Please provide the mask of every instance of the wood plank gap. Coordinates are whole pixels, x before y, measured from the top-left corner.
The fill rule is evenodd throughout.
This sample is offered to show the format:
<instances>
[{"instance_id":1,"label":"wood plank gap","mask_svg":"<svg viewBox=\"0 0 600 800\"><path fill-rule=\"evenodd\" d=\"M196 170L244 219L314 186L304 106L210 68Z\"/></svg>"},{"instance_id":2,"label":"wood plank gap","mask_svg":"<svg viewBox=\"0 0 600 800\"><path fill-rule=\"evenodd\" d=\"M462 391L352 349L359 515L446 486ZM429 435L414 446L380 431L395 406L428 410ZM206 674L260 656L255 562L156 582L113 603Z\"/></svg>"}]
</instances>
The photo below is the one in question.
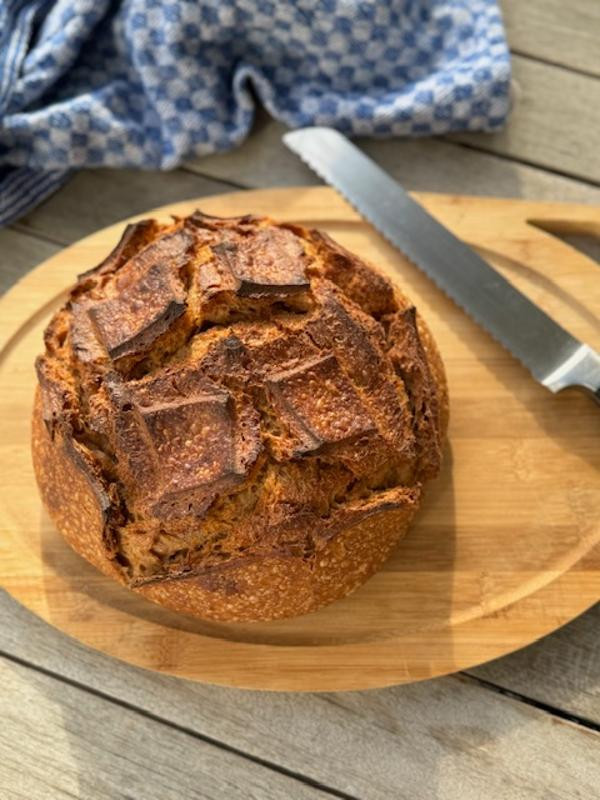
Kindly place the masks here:
<instances>
[{"instance_id":1,"label":"wood plank gap","mask_svg":"<svg viewBox=\"0 0 600 800\"><path fill-rule=\"evenodd\" d=\"M553 167L545 166L528 159L506 154L480 146L475 145L470 142L459 141L455 139L447 139L444 137L439 137L439 141L465 148L469 150L492 156L504 161L510 162L533 168L541 172L575 181L593 188L600 188L600 181L585 178L580 175L573 172L559 170ZM486 135L482 133L482 137Z\"/></svg>"},{"instance_id":2,"label":"wood plank gap","mask_svg":"<svg viewBox=\"0 0 600 800\"><path fill-rule=\"evenodd\" d=\"M477 176L486 171L492 172L496 181L507 173L505 164L513 164L516 171L522 166L527 173L524 177L527 188L524 195L518 186L503 189L499 195L524 199L556 200L555 195L548 192L546 183L559 176L569 184L565 189L570 199L576 202L586 202L583 192L598 191L599 185L579 176L556 172L539 164L530 163L479 145L455 139L453 133L452 137L378 139L359 137L354 142L393 177L411 190L456 193L459 186L459 193L489 195L489 189L479 180L469 179L468 158L486 159L472 167ZM206 156L206 168L202 159L190 160L182 168L204 180L228 182L243 189L266 188L270 183L265 170L261 168L261 151L270 150L277 171L285 175L285 181L275 185L296 186L318 185L322 182L281 143L281 136L289 129L274 120L261 118L259 124L240 147L230 152L228 164L233 163L237 170L243 159L257 162L257 174L251 173L246 183L232 180L231 175L223 175L224 162L219 161L217 168L212 156ZM408 169L394 154L396 146L398 153L408 152L411 162L418 162L422 156L425 160L427 151L422 148L429 148L435 167L423 170ZM452 179L441 180L435 170L453 163L453 157L461 154L461 170L454 172ZM572 193L577 186L581 187L583 199Z\"/></svg>"},{"instance_id":3,"label":"wood plank gap","mask_svg":"<svg viewBox=\"0 0 600 800\"><path fill-rule=\"evenodd\" d=\"M546 57L534 56L520 49L511 47L510 52L511 54L531 61L558 68L569 73L573 73L592 78L598 79L598 73L581 68L569 66Z\"/></svg>"},{"instance_id":4,"label":"wood plank gap","mask_svg":"<svg viewBox=\"0 0 600 800\"><path fill-rule=\"evenodd\" d=\"M563 720L600 734L600 724L593 721L582 716L570 713L550 704L533 698L506 688L468 672L469 671L463 671L457 674L484 688L514 700L520 702Z\"/></svg>"},{"instance_id":5,"label":"wood plank gap","mask_svg":"<svg viewBox=\"0 0 600 800\"><path fill-rule=\"evenodd\" d=\"M0 649L0 657L27 669L34 671L120 707L156 723L163 725L224 751L230 753L262 767L278 773L330 796L345 800L362 800L358 796L349 794L281 765L251 754L210 736L200 733L186 726L173 722L133 704L44 667L33 663Z\"/></svg>"},{"instance_id":6,"label":"wood plank gap","mask_svg":"<svg viewBox=\"0 0 600 800\"><path fill-rule=\"evenodd\" d=\"M52 244L64 247L69 244L68 240L62 239L31 228L18 222L14 222L6 227L21 235L23 235Z\"/></svg>"},{"instance_id":7,"label":"wood plank gap","mask_svg":"<svg viewBox=\"0 0 600 800\"><path fill-rule=\"evenodd\" d=\"M600 18L600 5L594 0L541 0L499 0L510 49L518 49L531 56L551 59L568 68L576 68L586 70L596 76L600 76L600 63L598 59L598 37Z\"/></svg>"},{"instance_id":8,"label":"wood plank gap","mask_svg":"<svg viewBox=\"0 0 600 800\"><path fill-rule=\"evenodd\" d=\"M247 184L236 182L226 178L216 178L213 176L196 169L191 168L184 163L179 168L181 171L213 181L217 181L237 190L246 190L256 188Z\"/></svg>"}]
</instances>

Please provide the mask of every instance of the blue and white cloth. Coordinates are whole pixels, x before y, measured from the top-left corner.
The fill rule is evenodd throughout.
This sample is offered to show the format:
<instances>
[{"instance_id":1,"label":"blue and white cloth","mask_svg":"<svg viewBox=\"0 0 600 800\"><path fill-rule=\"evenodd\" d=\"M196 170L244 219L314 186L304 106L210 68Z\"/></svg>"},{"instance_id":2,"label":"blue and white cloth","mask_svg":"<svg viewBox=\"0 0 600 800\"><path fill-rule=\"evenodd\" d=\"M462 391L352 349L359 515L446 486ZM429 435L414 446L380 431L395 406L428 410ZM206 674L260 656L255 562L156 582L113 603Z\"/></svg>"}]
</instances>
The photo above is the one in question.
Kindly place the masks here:
<instances>
[{"instance_id":1,"label":"blue and white cloth","mask_svg":"<svg viewBox=\"0 0 600 800\"><path fill-rule=\"evenodd\" d=\"M249 132L258 102L265 106L272 116L293 127L315 124L333 126L351 135L419 136L458 131L493 131L501 127L508 112L509 55L496 0L145 0L0 0L0 225L18 217L54 190L74 168L108 166L170 169L186 158L226 150L240 143Z\"/></svg>"}]
</instances>

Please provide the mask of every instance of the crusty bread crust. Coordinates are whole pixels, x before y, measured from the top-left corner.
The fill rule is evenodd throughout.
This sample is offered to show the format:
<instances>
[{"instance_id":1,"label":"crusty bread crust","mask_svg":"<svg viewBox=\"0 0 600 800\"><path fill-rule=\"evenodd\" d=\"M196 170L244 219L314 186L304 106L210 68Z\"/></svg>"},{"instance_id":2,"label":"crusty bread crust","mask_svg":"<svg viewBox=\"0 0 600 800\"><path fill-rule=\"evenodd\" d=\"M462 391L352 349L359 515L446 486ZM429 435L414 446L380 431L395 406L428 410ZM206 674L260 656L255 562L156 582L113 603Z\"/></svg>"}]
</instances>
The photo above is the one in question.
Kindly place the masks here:
<instances>
[{"instance_id":1,"label":"crusty bread crust","mask_svg":"<svg viewBox=\"0 0 600 800\"><path fill-rule=\"evenodd\" d=\"M44 503L69 545L104 573L162 606L202 617L234 621L266 620L307 613L350 593L378 569L407 530L419 506L423 484L438 473L448 418L448 395L443 365L432 335L408 299L376 271L322 233L261 218L215 219L199 213L166 227L150 220L128 228L116 249L100 266L82 275L66 306L55 315L45 334L46 353L37 360L39 383L34 410L32 436L34 467Z\"/></svg>"}]
</instances>

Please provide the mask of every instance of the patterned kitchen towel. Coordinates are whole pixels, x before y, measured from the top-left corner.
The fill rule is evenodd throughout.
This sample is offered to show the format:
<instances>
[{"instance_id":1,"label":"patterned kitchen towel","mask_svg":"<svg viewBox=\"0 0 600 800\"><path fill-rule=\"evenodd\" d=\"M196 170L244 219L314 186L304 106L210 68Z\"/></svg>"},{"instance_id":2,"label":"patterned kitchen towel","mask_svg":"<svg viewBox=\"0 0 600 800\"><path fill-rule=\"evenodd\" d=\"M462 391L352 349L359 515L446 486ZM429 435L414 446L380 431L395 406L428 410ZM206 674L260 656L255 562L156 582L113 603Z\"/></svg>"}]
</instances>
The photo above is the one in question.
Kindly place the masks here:
<instances>
[{"instance_id":1,"label":"patterned kitchen towel","mask_svg":"<svg viewBox=\"0 0 600 800\"><path fill-rule=\"evenodd\" d=\"M0 0L0 225L20 216L59 186L73 168L105 166L170 169L186 158L234 148L249 133L257 103L262 103L272 116L293 127L315 124L333 126L351 135L418 136L465 130L493 131L501 127L508 112L509 57L499 9L494 0L165 0Z\"/></svg>"}]
</instances>

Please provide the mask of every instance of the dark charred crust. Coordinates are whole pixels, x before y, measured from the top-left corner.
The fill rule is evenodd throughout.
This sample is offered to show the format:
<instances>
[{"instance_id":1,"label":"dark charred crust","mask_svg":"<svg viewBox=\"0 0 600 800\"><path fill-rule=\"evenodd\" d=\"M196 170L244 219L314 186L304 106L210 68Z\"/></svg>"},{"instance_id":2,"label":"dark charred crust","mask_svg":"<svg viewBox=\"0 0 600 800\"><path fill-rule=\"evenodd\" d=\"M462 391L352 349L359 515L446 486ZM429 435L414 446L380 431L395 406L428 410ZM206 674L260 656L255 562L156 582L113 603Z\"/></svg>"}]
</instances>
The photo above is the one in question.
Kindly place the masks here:
<instances>
[{"instance_id":1,"label":"dark charred crust","mask_svg":"<svg viewBox=\"0 0 600 800\"><path fill-rule=\"evenodd\" d=\"M208 298L219 292L232 291L240 297L257 298L268 296L282 297L307 290L311 286L305 270L307 261L303 247L297 237L284 229L258 228L250 236L242 237L232 235L219 243L212 245L213 260L202 267L199 278L201 287Z\"/></svg>"},{"instance_id":2,"label":"dark charred crust","mask_svg":"<svg viewBox=\"0 0 600 800\"><path fill-rule=\"evenodd\" d=\"M226 563L193 568L189 567L181 569L176 569L156 576L134 579L131 583L131 587L136 587L169 580L190 580L213 592L225 591L228 596L238 593L241 588L238 583L231 578L231 573L238 567L260 562L265 556L261 554L230 558Z\"/></svg>"},{"instance_id":3,"label":"dark charred crust","mask_svg":"<svg viewBox=\"0 0 600 800\"><path fill-rule=\"evenodd\" d=\"M402 379L409 395L413 419L412 423L417 443L418 475L423 479L431 478L438 473L441 464L442 448L438 391L432 376L427 357L418 332L416 310L414 306L398 312L387 320L389 355L396 371Z\"/></svg>"},{"instance_id":4,"label":"dark charred crust","mask_svg":"<svg viewBox=\"0 0 600 800\"><path fill-rule=\"evenodd\" d=\"M127 225L117 245L105 259L96 266L78 275L78 280L85 282L86 278L104 275L115 272L121 267L144 245L149 242L158 231L159 227L155 220L150 219Z\"/></svg>"},{"instance_id":5,"label":"dark charred crust","mask_svg":"<svg viewBox=\"0 0 600 800\"><path fill-rule=\"evenodd\" d=\"M239 282L231 270L227 254L229 250L236 250L236 245L230 242L212 246L213 259L204 265L199 273L199 284L204 296L208 299L221 292L236 292L239 288Z\"/></svg>"},{"instance_id":6,"label":"dark charred crust","mask_svg":"<svg viewBox=\"0 0 600 800\"><path fill-rule=\"evenodd\" d=\"M63 449L66 456L85 479L97 500L104 524L107 522L112 503L108 491L99 474L99 471L90 454L69 434L65 433L63 437Z\"/></svg>"},{"instance_id":7,"label":"dark charred crust","mask_svg":"<svg viewBox=\"0 0 600 800\"><path fill-rule=\"evenodd\" d=\"M307 323L307 332L321 350L331 344L342 367L364 399L371 415L376 421L382 436L399 459L409 462L414 456L414 440L409 411L399 393L400 387L394 385L392 371L384 350L385 341L380 326L341 295L340 290L328 281L316 281L313 290L320 303L319 314Z\"/></svg>"},{"instance_id":8,"label":"dark charred crust","mask_svg":"<svg viewBox=\"0 0 600 800\"><path fill-rule=\"evenodd\" d=\"M219 340L209 348L205 354L198 362L199 373L212 381L214 386L221 386L229 390L240 391L244 390L251 376L249 369L250 353L242 340L233 334Z\"/></svg>"},{"instance_id":9,"label":"dark charred crust","mask_svg":"<svg viewBox=\"0 0 600 800\"><path fill-rule=\"evenodd\" d=\"M283 372L277 371L270 374L267 379L268 388L282 419L302 444L296 451L298 455L322 451L324 447L351 441L355 438L375 430L375 425L352 385L343 373L335 356L331 353L310 360Z\"/></svg>"},{"instance_id":10,"label":"dark charred crust","mask_svg":"<svg viewBox=\"0 0 600 800\"><path fill-rule=\"evenodd\" d=\"M58 426L65 426L67 422L66 413L69 403L68 393L64 386L52 377L52 373L45 356L37 356L35 363L36 374L40 388L42 414L43 420L50 437L54 438L55 432Z\"/></svg>"},{"instance_id":11,"label":"dark charred crust","mask_svg":"<svg viewBox=\"0 0 600 800\"><path fill-rule=\"evenodd\" d=\"M409 513L417 508L421 493L420 486L410 487L398 487L375 494L366 501L356 501L348 503L346 507L333 514L331 519L325 527L323 533L323 538L330 539L342 530L358 524L371 517L392 511L405 510Z\"/></svg>"},{"instance_id":12,"label":"dark charred crust","mask_svg":"<svg viewBox=\"0 0 600 800\"><path fill-rule=\"evenodd\" d=\"M139 498L140 508L147 508L158 517L167 519L189 515L202 516L218 493L241 483L260 451L258 416L250 406L247 398L234 400L228 391L217 384L197 368L170 368L152 378L126 384L114 375L107 381L114 405L117 452L129 465L130 471L146 489Z\"/></svg>"},{"instance_id":13,"label":"dark charred crust","mask_svg":"<svg viewBox=\"0 0 600 800\"><path fill-rule=\"evenodd\" d=\"M58 356L62 350L67 338L69 321L65 309L61 309L51 320L44 332L44 343L47 356Z\"/></svg>"},{"instance_id":14,"label":"dark charred crust","mask_svg":"<svg viewBox=\"0 0 600 800\"><path fill-rule=\"evenodd\" d=\"M248 215L229 217L218 217L205 213L200 210L197 210L185 220L185 224L197 228L218 231L224 229L246 228L248 226L254 227L264 219L260 216L248 214Z\"/></svg>"},{"instance_id":15,"label":"dark charred crust","mask_svg":"<svg viewBox=\"0 0 600 800\"><path fill-rule=\"evenodd\" d=\"M88 313L99 339L106 349L111 359L115 360L122 357L144 351L169 328L174 321L184 313L186 307L182 297L167 296L168 288L164 286L157 286L155 298L160 298L157 310L149 311L148 315L138 322L138 326L132 330L118 324L125 302L121 300L109 300L102 304L91 308ZM151 294L152 286L150 282L146 293Z\"/></svg>"},{"instance_id":16,"label":"dark charred crust","mask_svg":"<svg viewBox=\"0 0 600 800\"><path fill-rule=\"evenodd\" d=\"M76 310L76 314L87 314L95 337L113 360L147 350L185 311L185 290L179 274L188 261L194 238L186 231L180 229L150 245L134 256L122 267L116 280L117 295ZM90 351L89 341L91 334L90 328L84 319L78 318L76 328L76 347L84 354Z\"/></svg>"},{"instance_id":17,"label":"dark charred crust","mask_svg":"<svg viewBox=\"0 0 600 800\"><path fill-rule=\"evenodd\" d=\"M134 401L128 388L116 374L109 374L105 381L108 397L111 404L112 434L116 456L121 465L121 472L127 476L129 483L134 482L144 487L146 492L151 491L155 488L156 467L152 459L152 452L147 434L140 418L140 412Z\"/></svg>"},{"instance_id":18,"label":"dark charred crust","mask_svg":"<svg viewBox=\"0 0 600 800\"><path fill-rule=\"evenodd\" d=\"M72 313L70 333L71 344L75 358L83 363L88 363L105 358L105 350L100 344L90 317L90 306L79 303L72 303L71 308Z\"/></svg>"},{"instance_id":19,"label":"dark charred crust","mask_svg":"<svg viewBox=\"0 0 600 800\"><path fill-rule=\"evenodd\" d=\"M400 487L376 493L369 499L350 502L344 507L335 510L324 520L314 513L303 509L289 514L283 522L265 531L264 541L251 553L242 555L233 553L224 563L186 564L150 577L134 580L131 585L136 586L167 580L193 580L211 591L222 591L233 570L271 558L310 560L329 541L343 531L360 524L369 518L391 512L404 511L408 520L417 509L422 489L418 485L410 488ZM306 538L308 531L312 531L315 538Z\"/></svg>"},{"instance_id":20,"label":"dark charred crust","mask_svg":"<svg viewBox=\"0 0 600 800\"><path fill-rule=\"evenodd\" d=\"M312 229L309 234L322 260L319 268L323 277L333 282L342 289L346 296L359 305L366 312L376 317L396 311L397 306L392 285L384 276L368 267L363 261L340 245L324 232Z\"/></svg>"}]
</instances>

